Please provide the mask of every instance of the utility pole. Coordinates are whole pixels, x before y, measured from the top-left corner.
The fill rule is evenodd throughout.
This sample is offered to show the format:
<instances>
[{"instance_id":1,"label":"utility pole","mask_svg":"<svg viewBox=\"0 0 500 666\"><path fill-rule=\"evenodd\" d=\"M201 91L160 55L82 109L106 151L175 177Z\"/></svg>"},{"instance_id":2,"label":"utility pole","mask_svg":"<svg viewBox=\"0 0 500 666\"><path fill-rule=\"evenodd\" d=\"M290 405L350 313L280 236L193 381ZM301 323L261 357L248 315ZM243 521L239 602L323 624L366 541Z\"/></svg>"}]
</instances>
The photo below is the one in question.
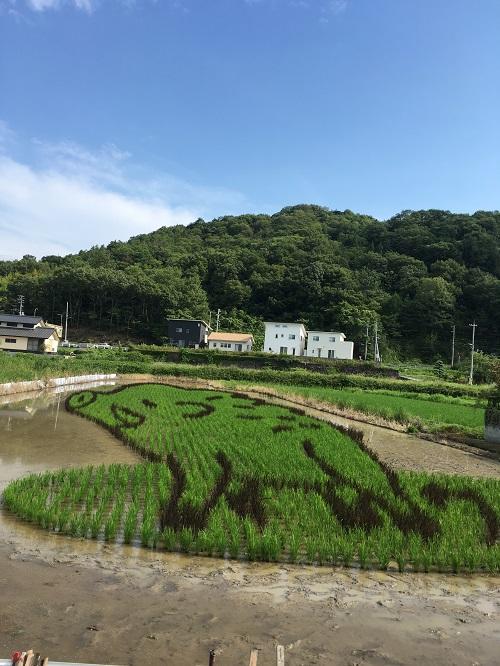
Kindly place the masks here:
<instances>
[{"instance_id":1,"label":"utility pole","mask_svg":"<svg viewBox=\"0 0 500 666\"><path fill-rule=\"evenodd\" d=\"M19 304L19 315L22 316L24 315L24 306L25 296L23 295L19 295L17 299L17 300Z\"/></svg>"},{"instance_id":2,"label":"utility pole","mask_svg":"<svg viewBox=\"0 0 500 666\"><path fill-rule=\"evenodd\" d=\"M454 366L455 348L455 341L456 327L457 326L453 325L452 330L452 345L451 364L451 368L455 367Z\"/></svg>"},{"instance_id":3,"label":"utility pole","mask_svg":"<svg viewBox=\"0 0 500 666\"><path fill-rule=\"evenodd\" d=\"M471 352L471 356L470 373L468 382L471 386L473 383L474 361L475 334L475 330L477 326L477 325L474 320L473 324L469 324L472 328L472 335Z\"/></svg>"},{"instance_id":4,"label":"utility pole","mask_svg":"<svg viewBox=\"0 0 500 666\"><path fill-rule=\"evenodd\" d=\"M365 345L364 356L364 360L367 361L368 352L368 348L369 330L369 324L367 324L366 327Z\"/></svg>"},{"instance_id":5,"label":"utility pole","mask_svg":"<svg viewBox=\"0 0 500 666\"><path fill-rule=\"evenodd\" d=\"M374 336L375 340L374 345L374 361L376 362L380 362L380 357L378 341L378 323L379 322L375 321L374 328Z\"/></svg>"},{"instance_id":6,"label":"utility pole","mask_svg":"<svg viewBox=\"0 0 500 666\"><path fill-rule=\"evenodd\" d=\"M219 330L220 317L220 313L221 311L219 307L217 311L216 324L216 332L220 331Z\"/></svg>"},{"instance_id":7,"label":"utility pole","mask_svg":"<svg viewBox=\"0 0 500 666\"><path fill-rule=\"evenodd\" d=\"M65 343L69 342L68 341L67 339L68 325L68 312L69 306L67 301L66 305L66 309L65 326Z\"/></svg>"}]
</instances>

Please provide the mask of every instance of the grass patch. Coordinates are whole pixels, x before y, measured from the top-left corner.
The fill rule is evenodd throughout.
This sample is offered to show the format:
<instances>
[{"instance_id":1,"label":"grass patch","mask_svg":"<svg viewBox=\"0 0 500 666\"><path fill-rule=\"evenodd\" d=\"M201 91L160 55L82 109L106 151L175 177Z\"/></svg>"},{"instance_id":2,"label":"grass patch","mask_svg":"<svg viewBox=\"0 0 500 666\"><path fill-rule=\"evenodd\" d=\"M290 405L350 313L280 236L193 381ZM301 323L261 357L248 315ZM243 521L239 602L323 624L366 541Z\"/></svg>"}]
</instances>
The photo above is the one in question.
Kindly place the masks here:
<instances>
[{"instance_id":1,"label":"grass patch","mask_svg":"<svg viewBox=\"0 0 500 666\"><path fill-rule=\"evenodd\" d=\"M349 409L395 421L407 425L415 426L419 429L434 432L452 430L481 438L483 435L486 404L484 400L461 398L453 398L448 396L423 394L415 395L402 392L353 389L349 388L337 389L314 387L291 386L278 384L273 384L268 386L281 394L291 394L332 404L341 409Z\"/></svg>"},{"instance_id":2,"label":"grass patch","mask_svg":"<svg viewBox=\"0 0 500 666\"><path fill-rule=\"evenodd\" d=\"M393 562L401 569L478 570L499 571L500 551L497 541L500 516L500 481L394 471L363 444L362 435L312 419L298 410L251 400L238 393L190 390L152 384L120 388L105 392L81 391L67 398L67 409L104 427L142 456L145 463L134 466L116 465L92 467L33 475L10 484L4 494L5 505L22 518L62 533L194 553L271 561L279 560L350 566L354 561L363 567L387 568ZM260 420L241 419L241 405L252 405Z\"/></svg>"}]
</instances>

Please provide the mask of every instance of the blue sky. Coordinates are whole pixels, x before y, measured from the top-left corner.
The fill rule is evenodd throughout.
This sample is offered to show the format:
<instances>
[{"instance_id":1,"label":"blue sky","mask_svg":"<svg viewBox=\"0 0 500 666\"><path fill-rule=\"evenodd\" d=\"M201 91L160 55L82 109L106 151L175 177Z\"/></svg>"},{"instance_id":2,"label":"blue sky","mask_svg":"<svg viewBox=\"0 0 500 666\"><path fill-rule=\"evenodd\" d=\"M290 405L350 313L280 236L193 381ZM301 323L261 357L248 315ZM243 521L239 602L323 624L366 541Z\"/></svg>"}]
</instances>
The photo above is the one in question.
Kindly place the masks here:
<instances>
[{"instance_id":1,"label":"blue sky","mask_svg":"<svg viewBox=\"0 0 500 666\"><path fill-rule=\"evenodd\" d=\"M67 252L196 218L248 212L273 212L294 203L316 203L336 209L350 209L385 219L403 209L438 208L467 212L500 208L500 2L496 0L141 0L0 0L0 257Z\"/></svg>"}]
</instances>

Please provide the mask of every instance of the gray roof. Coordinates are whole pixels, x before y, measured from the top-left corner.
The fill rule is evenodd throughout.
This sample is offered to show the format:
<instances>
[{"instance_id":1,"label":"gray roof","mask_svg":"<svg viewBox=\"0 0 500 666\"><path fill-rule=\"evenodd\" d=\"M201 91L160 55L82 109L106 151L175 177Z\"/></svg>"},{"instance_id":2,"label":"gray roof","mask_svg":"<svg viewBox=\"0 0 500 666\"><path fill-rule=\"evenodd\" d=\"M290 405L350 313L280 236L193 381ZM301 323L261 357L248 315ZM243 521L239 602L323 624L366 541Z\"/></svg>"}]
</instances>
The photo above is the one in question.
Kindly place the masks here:
<instances>
[{"instance_id":1,"label":"gray roof","mask_svg":"<svg viewBox=\"0 0 500 666\"><path fill-rule=\"evenodd\" d=\"M5 337L14 337L12 338L21 337L43 339L48 339L52 334L57 333L56 329L52 328L40 327L29 329L5 327L0 327L0 336Z\"/></svg>"},{"instance_id":2,"label":"gray roof","mask_svg":"<svg viewBox=\"0 0 500 666\"><path fill-rule=\"evenodd\" d=\"M179 318L170 318L166 321L171 322L179 322L183 321L190 322L195 322L203 324L206 328L212 328L205 321L200 319L184 318L185 319Z\"/></svg>"},{"instance_id":3,"label":"gray roof","mask_svg":"<svg viewBox=\"0 0 500 666\"><path fill-rule=\"evenodd\" d=\"M22 315L10 314L1 312L0 315L0 322L4 322L6 321L18 323L25 324L35 325L43 321L42 317L35 316L37 317Z\"/></svg>"}]
</instances>

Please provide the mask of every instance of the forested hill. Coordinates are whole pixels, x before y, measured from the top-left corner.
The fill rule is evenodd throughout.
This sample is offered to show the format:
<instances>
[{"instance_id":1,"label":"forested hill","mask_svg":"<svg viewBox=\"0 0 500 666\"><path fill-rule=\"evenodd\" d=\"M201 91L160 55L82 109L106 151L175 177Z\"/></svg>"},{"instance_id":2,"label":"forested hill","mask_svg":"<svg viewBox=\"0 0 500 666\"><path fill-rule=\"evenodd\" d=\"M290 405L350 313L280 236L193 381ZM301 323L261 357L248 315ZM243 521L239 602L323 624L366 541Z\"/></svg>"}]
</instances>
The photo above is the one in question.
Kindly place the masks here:
<instances>
[{"instance_id":1,"label":"forested hill","mask_svg":"<svg viewBox=\"0 0 500 666\"><path fill-rule=\"evenodd\" d=\"M385 222L347 211L333 211L310 204L286 208L273 215L247 215L219 218L207 223L201 219L186 227L161 228L152 233L64 257L49 256L37 261L29 255L18 261L0 262L0 308L13 308L17 294L26 295L26 313L35 310L55 322L69 300L73 326L82 325L101 331L124 331L158 340L165 335L165 316L207 317L210 309L222 308L224 327L256 327L256 319L303 320L310 328L341 330L358 342L362 339L366 322L380 321L384 346L430 360L440 354L448 358L452 324L456 323L458 339L465 354L473 318L478 324L478 348L500 353L500 212L483 212L465 215L436 210L403 212Z\"/></svg>"}]
</instances>

